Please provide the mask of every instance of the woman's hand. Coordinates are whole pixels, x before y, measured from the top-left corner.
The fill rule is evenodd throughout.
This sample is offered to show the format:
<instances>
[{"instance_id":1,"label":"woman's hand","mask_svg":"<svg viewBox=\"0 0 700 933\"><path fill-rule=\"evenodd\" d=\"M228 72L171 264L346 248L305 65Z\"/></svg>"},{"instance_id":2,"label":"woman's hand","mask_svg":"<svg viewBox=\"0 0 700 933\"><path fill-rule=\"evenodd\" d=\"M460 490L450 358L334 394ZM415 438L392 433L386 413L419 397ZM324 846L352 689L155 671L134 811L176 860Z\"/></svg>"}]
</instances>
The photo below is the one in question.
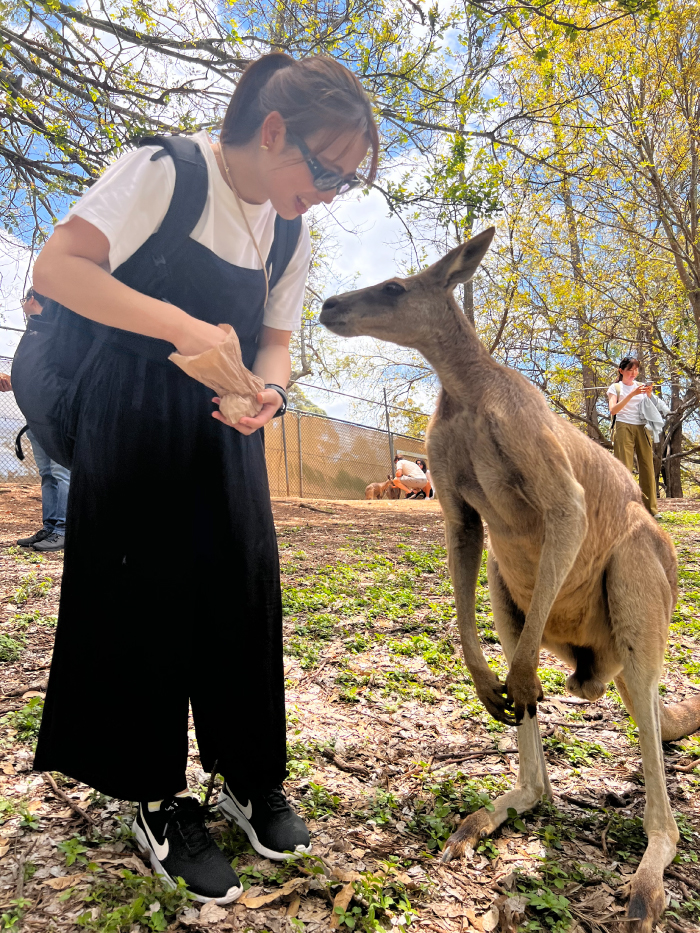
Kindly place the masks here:
<instances>
[{"instance_id":1,"label":"woman's hand","mask_svg":"<svg viewBox=\"0 0 700 933\"><path fill-rule=\"evenodd\" d=\"M185 314L181 331L174 341L177 352L184 356L195 356L212 348L225 340L227 336L226 332L221 328Z\"/></svg>"},{"instance_id":2,"label":"woman's hand","mask_svg":"<svg viewBox=\"0 0 700 933\"><path fill-rule=\"evenodd\" d=\"M265 388L256 397L258 402L264 405L256 417L242 417L239 422L234 424L227 419L218 411L211 413L214 418L246 435L252 434L271 420L283 404L283 400L280 394L274 389ZM220 397L215 397L211 400L216 404L220 404Z\"/></svg>"}]
</instances>

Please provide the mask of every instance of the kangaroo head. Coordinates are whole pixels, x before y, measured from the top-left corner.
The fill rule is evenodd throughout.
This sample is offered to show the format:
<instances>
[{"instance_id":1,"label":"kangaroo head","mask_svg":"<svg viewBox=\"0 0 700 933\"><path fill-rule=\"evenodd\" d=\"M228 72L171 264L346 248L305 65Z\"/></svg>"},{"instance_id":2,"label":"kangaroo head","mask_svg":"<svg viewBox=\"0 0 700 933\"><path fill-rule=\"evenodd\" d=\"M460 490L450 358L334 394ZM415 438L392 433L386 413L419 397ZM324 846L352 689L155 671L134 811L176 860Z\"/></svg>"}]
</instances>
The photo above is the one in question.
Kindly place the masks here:
<instances>
[{"instance_id":1,"label":"kangaroo head","mask_svg":"<svg viewBox=\"0 0 700 933\"><path fill-rule=\"evenodd\" d=\"M441 259L418 274L405 278L394 277L380 284L329 298L324 303L319 321L339 336L370 336L419 349L427 344L439 329L446 316L453 316L458 309L451 294L457 284L468 282L472 278L488 249L495 231L492 226L454 249Z\"/></svg>"}]
</instances>

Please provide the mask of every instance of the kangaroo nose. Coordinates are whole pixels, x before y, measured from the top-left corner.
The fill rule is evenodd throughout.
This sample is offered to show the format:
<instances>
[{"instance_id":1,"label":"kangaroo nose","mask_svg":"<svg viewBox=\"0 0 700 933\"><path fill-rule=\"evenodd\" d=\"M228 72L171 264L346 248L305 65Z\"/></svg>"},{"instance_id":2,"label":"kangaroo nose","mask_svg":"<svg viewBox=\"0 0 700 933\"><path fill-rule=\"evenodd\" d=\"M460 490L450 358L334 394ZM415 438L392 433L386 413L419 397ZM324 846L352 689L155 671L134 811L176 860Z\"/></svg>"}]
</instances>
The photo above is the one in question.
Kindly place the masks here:
<instances>
[{"instance_id":1,"label":"kangaroo nose","mask_svg":"<svg viewBox=\"0 0 700 933\"><path fill-rule=\"evenodd\" d=\"M332 309L336 307L339 302L336 297L332 297L324 301L322 308L323 311L327 311Z\"/></svg>"}]
</instances>

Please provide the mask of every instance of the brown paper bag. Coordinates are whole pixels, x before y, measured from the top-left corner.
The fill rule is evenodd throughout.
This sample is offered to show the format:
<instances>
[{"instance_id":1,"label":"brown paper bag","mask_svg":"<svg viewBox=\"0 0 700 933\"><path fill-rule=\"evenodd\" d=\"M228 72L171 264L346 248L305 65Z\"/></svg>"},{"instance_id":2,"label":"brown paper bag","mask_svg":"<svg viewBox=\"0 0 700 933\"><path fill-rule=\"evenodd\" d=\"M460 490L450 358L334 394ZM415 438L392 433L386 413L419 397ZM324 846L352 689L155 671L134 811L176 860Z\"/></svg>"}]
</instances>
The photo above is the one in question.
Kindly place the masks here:
<instances>
[{"instance_id":1,"label":"brown paper bag","mask_svg":"<svg viewBox=\"0 0 700 933\"><path fill-rule=\"evenodd\" d=\"M246 368L242 360L239 340L232 326L220 323L219 327L227 333L226 339L215 347L194 356L184 356L174 351L168 358L191 377L211 388L221 398L220 409L223 416L233 423L237 423L241 417L256 417L263 405L257 401L257 396L264 388L264 381Z\"/></svg>"}]
</instances>

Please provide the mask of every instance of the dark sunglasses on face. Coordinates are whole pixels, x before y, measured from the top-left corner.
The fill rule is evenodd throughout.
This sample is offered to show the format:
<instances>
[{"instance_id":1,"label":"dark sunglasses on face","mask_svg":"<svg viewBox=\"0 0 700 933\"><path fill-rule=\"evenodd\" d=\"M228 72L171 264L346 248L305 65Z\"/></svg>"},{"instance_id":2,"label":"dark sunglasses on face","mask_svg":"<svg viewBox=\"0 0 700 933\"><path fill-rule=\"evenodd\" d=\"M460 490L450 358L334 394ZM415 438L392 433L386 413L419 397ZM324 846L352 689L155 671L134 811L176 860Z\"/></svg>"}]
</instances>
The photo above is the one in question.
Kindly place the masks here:
<instances>
[{"instance_id":1,"label":"dark sunglasses on face","mask_svg":"<svg viewBox=\"0 0 700 933\"><path fill-rule=\"evenodd\" d=\"M339 195L359 186L363 183L356 173L344 176L326 168L316 159L312 156L308 148L302 139L288 132L287 137L290 143L299 149L312 175L314 185L318 191L328 191L334 188Z\"/></svg>"}]
</instances>

